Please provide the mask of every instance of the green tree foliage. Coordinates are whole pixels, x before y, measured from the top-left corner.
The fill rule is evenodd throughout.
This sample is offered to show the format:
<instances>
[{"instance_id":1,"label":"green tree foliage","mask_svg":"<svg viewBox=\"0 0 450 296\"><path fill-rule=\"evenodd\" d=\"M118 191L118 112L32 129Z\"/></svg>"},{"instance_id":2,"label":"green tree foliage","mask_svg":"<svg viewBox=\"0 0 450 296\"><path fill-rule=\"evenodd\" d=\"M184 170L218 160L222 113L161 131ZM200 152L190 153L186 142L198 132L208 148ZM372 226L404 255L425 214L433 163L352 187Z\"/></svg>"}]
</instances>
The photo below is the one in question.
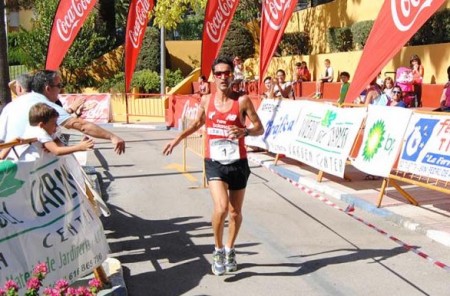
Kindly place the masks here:
<instances>
[{"instance_id":1,"label":"green tree foliage","mask_svg":"<svg viewBox=\"0 0 450 296\"><path fill-rule=\"evenodd\" d=\"M446 43L450 42L450 9L446 9L439 11L428 20L409 41L407 45L422 45L429 44Z\"/></svg>"},{"instance_id":2,"label":"green tree foliage","mask_svg":"<svg viewBox=\"0 0 450 296\"><path fill-rule=\"evenodd\" d=\"M177 28L178 24L182 23L183 19L185 18L186 14L189 10L197 11L201 8L205 8L207 0L159 0L156 5L154 9L154 24L160 28L164 27L169 30L173 30Z\"/></svg>"},{"instance_id":3,"label":"green tree foliage","mask_svg":"<svg viewBox=\"0 0 450 296\"><path fill-rule=\"evenodd\" d=\"M342 27L344 28L330 28L329 27L327 36L329 45L332 52L342 52L351 51L353 48L353 39L351 30L347 27Z\"/></svg>"},{"instance_id":4,"label":"green tree foliage","mask_svg":"<svg viewBox=\"0 0 450 296\"><path fill-rule=\"evenodd\" d=\"M308 34L304 32L293 32L291 33L285 33L282 38L278 46L277 53L283 56L290 55L307 55L311 53L311 49L310 38Z\"/></svg>"},{"instance_id":5,"label":"green tree foliage","mask_svg":"<svg viewBox=\"0 0 450 296\"><path fill-rule=\"evenodd\" d=\"M145 70L155 71L159 71L161 63L160 58L160 33L158 29L154 27L148 27L146 31L141 50L138 57L136 67L136 71Z\"/></svg>"},{"instance_id":6,"label":"green tree foliage","mask_svg":"<svg viewBox=\"0 0 450 296\"><path fill-rule=\"evenodd\" d=\"M63 82L68 90L78 90L83 87L94 86L96 82L86 68L95 59L112 49L113 42L115 41L108 37L104 27L96 28L95 21L97 17L95 9L86 20L64 59L61 68ZM35 69L40 69L44 67L49 37L53 19L56 9L58 0L36 0L34 3L34 9L39 17L34 21L32 30L28 31L23 31L19 38L19 46L23 51L25 55L24 62L28 68Z\"/></svg>"},{"instance_id":7,"label":"green tree foliage","mask_svg":"<svg viewBox=\"0 0 450 296\"><path fill-rule=\"evenodd\" d=\"M365 45L370 32L373 26L374 21L368 20L369 21L364 21L358 22L352 25L351 27L351 31L353 38L353 42L354 46L356 49L360 49L364 48Z\"/></svg>"},{"instance_id":8,"label":"green tree foliage","mask_svg":"<svg viewBox=\"0 0 450 296\"><path fill-rule=\"evenodd\" d=\"M254 56L255 50L252 34L250 32L245 26L238 22L232 22L229 29L226 37L224 41L221 49L219 55L224 55L232 57L239 56L244 59L250 58Z\"/></svg>"}]
</instances>

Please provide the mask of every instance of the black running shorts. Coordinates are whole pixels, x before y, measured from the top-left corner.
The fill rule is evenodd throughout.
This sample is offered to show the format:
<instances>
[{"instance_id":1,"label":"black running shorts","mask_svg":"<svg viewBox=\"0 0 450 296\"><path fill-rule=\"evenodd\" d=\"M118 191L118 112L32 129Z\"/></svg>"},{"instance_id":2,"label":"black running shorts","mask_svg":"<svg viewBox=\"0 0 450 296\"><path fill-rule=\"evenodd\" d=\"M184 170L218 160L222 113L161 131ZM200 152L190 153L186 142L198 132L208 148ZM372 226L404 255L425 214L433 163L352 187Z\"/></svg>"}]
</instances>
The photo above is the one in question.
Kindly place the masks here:
<instances>
[{"instance_id":1,"label":"black running shorts","mask_svg":"<svg viewBox=\"0 0 450 296\"><path fill-rule=\"evenodd\" d=\"M205 159L205 163L206 177L208 181L220 180L228 184L230 190L238 190L246 188L247 182L250 175L250 170L247 159L242 159L230 164L224 165L218 162L211 159Z\"/></svg>"}]
</instances>

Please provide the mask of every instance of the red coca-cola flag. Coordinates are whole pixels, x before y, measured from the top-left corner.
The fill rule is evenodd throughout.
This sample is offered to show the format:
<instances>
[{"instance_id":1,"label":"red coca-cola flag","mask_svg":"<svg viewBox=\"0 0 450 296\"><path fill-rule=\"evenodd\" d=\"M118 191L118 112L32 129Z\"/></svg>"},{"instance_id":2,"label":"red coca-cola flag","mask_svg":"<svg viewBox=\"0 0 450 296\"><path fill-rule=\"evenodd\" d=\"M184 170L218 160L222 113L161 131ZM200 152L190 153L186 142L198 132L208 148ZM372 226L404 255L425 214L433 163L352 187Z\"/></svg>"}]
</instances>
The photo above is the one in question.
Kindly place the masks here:
<instances>
[{"instance_id":1,"label":"red coca-cola flag","mask_svg":"<svg viewBox=\"0 0 450 296\"><path fill-rule=\"evenodd\" d=\"M237 7L239 3L239 0L208 0L205 13L202 42L201 65L201 73L207 77L209 77L213 60L217 57Z\"/></svg>"},{"instance_id":2,"label":"red coca-cola flag","mask_svg":"<svg viewBox=\"0 0 450 296\"><path fill-rule=\"evenodd\" d=\"M154 0L132 0L129 7L126 30L125 51L125 87L126 91L128 93L138 57L149 19L149 15L154 6Z\"/></svg>"},{"instance_id":3,"label":"red coca-cola flag","mask_svg":"<svg viewBox=\"0 0 450 296\"><path fill-rule=\"evenodd\" d=\"M259 72L259 86L260 93L263 92L262 83L263 85L264 76L268 68L271 59L280 41L289 20L297 4L297 1L291 0L264 0L262 6L261 30L260 33L260 49Z\"/></svg>"},{"instance_id":4,"label":"red coca-cola flag","mask_svg":"<svg viewBox=\"0 0 450 296\"><path fill-rule=\"evenodd\" d=\"M96 3L96 0L61 0L58 5L55 15L50 36L46 60L46 70L57 70L62 62L63 59L78 33L87 17Z\"/></svg>"},{"instance_id":5,"label":"red coca-cola flag","mask_svg":"<svg viewBox=\"0 0 450 296\"><path fill-rule=\"evenodd\" d=\"M374 24L366 43L348 92L346 98L345 102L350 103L356 99L364 89L378 74L387 63L401 48L420 28L446 0L386 0L383 5ZM385 39L389 36L389 40Z\"/></svg>"}]
</instances>

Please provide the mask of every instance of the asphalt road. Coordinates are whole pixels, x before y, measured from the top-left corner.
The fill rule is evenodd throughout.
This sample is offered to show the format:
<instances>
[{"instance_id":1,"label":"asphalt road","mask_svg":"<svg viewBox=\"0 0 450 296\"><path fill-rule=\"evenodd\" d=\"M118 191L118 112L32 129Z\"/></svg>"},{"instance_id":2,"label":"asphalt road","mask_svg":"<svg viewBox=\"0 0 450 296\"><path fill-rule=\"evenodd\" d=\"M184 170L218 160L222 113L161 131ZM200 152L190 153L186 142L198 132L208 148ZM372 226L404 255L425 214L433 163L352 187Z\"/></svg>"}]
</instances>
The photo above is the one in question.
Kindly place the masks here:
<instances>
[{"instance_id":1,"label":"asphalt road","mask_svg":"<svg viewBox=\"0 0 450 296\"><path fill-rule=\"evenodd\" d=\"M210 268L213 240L210 220L212 205L208 190L201 186L202 159L192 153L187 153L188 173L182 173L182 147L176 147L173 155L166 157L162 155L163 146L176 135L177 131L169 131L129 128L113 128L115 132L127 141L126 155L116 156L108 141L96 140L96 150L88 154L88 164L95 166L102 179L104 195L112 213L110 217L102 219L111 250L111 256L121 261L129 295L137 296L156 295L409 295L450 295L450 271L437 266L384 235L331 206L305 193L265 168L251 164L252 174L250 178L244 205L244 221L237 241L238 271L218 277L211 273ZM423 252L435 260L450 263L450 249L435 243L420 234L403 229L381 218L362 211L355 211L354 215ZM332 200L337 207L346 208L345 204Z\"/></svg>"}]
</instances>

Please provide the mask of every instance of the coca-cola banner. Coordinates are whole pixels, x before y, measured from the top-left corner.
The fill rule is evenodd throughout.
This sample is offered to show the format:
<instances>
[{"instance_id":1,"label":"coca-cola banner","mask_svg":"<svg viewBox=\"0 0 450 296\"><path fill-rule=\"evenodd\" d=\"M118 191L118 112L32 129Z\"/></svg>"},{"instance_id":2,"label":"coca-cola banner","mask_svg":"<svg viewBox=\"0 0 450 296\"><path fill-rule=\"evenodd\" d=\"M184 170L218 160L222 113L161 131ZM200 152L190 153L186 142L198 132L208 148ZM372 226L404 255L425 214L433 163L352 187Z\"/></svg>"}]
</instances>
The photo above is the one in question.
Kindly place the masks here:
<instances>
[{"instance_id":1,"label":"coca-cola banner","mask_svg":"<svg viewBox=\"0 0 450 296\"><path fill-rule=\"evenodd\" d=\"M353 79L346 97L346 102L351 103L359 96L361 92L382 69L386 64L418 30L446 0L386 0L383 5L374 24L366 43L365 47L356 70L353 76ZM387 42L386 36L393 36Z\"/></svg>"},{"instance_id":2,"label":"coca-cola banner","mask_svg":"<svg viewBox=\"0 0 450 296\"><path fill-rule=\"evenodd\" d=\"M126 30L125 51L125 86L126 92L128 92L136 64L137 58L139 54L149 18L149 15L154 6L154 0L131 0L128 14Z\"/></svg>"},{"instance_id":3,"label":"coca-cola banner","mask_svg":"<svg viewBox=\"0 0 450 296\"><path fill-rule=\"evenodd\" d=\"M202 44L201 69L201 73L207 77L209 77L213 60L217 57L231 22L236 9L239 3L239 0L208 0L205 15L203 31Z\"/></svg>"},{"instance_id":4,"label":"coca-cola banner","mask_svg":"<svg viewBox=\"0 0 450 296\"><path fill-rule=\"evenodd\" d=\"M96 0L61 0L58 5L53 22L48 48L45 68L48 70L57 70L76 36L81 28L85 20L96 3Z\"/></svg>"},{"instance_id":5,"label":"coca-cola banner","mask_svg":"<svg viewBox=\"0 0 450 296\"><path fill-rule=\"evenodd\" d=\"M264 0L262 6L261 30L260 33L260 53L259 70L260 92L263 92L262 84L271 59L280 41L289 20L297 4L297 1L291 0Z\"/></svg>"}]
</instances>

